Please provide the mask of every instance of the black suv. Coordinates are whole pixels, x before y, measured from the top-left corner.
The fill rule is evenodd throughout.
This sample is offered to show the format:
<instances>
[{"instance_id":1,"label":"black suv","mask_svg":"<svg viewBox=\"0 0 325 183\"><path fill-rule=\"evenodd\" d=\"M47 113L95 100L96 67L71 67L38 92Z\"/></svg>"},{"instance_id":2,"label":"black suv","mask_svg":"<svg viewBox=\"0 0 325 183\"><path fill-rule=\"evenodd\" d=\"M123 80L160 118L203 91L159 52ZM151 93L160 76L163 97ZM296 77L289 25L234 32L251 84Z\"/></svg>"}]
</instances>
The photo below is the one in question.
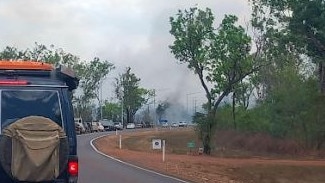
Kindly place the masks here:
<instances>
[{"instance_id":1,"label":"black suv","mask_svg":"<svg viewBox=\"0 0 325 183\"><path fill-rule=\"evenodd\" d=\"M30 183L36 182L49 183L76 183L78 178L78 168L77 145L72 103L72 91L77 88L79 81L71 70L62 66L56 67L46 63L29 61L0 61L0 183L15 183L19 182Z\"/></svg>"}]
</instances>

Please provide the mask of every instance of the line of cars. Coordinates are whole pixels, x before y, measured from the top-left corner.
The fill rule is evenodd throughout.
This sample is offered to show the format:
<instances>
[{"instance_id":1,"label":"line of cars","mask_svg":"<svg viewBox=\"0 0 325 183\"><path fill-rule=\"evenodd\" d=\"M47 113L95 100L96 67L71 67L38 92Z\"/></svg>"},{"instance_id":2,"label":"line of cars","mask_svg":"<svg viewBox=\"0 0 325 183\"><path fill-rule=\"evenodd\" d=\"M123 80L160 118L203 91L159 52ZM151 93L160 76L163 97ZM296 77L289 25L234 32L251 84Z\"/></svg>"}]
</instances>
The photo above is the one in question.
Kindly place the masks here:
<instances>
[{"instance_id":1,"label":"line of cars","mask_svg":"<svg viewBox=\"0 0 325 183\"><path fill-rule=\"evenodd\" d=\"M84 122L83 123L82 118L75 118L75 125L76 133L79 134L96 132L113 131L118 130L122 130L123 128L123 126L121 122L114 122L110 120L104 119L97 122Z\"/></svg>"},{"instance_id":2,"label":"line of cars","mask_svg":"<svg viewBox=\"0 0 325 183\"><path fill-rule=\"evenodd\" d=\"M119 130L123 130L123 124L120 122L114 122L111 120L104 119L97 122L84 122L83 123L82 118L75 118L75 122L76 132L78 134L88 133L97 132L112 131ZM149 128L154 126L152 125L146 125L142 123L128 123L125 127L126 129L145 128Z\"/></svg>"},{"instance_id":3,"label":"line of cars","mask_svg":"<svg viewBox=\"0 0 325 183\"><path fill-rule=\"evenodd\" d=\"M100 122L103 126L105 131L112 131L119 130L123 130L123 126L121 122L114 122L110 120L104 119L102 120L100 120Z\"/></svg>"},{"instance_id":4,"label":"line of cars","mask_svg":"<svg viewBox=\"0 0 325 183\"><path fill-rule=\"evenodd\" d=\"M170 124L168 122L164 122L160 125L164 128L171 127L188 127L188 123L183 121L177 123L175 122L174 122Z\"/></svg>"}]
</instances>

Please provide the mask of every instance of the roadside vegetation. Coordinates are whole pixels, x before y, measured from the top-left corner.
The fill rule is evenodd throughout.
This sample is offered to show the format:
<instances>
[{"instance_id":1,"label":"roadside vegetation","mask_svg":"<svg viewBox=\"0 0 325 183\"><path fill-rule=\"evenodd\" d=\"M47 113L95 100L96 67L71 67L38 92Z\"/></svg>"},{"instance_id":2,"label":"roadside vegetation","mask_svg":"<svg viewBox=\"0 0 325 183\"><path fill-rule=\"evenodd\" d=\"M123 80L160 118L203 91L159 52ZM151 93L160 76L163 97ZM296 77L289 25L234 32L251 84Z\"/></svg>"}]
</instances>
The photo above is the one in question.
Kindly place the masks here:
<instances>
[{"instance_id":1,"label":"roadside vegetation","mask_svg":"<svg viewBox=\"0 0 325 183\"><path fill-rule=\"evenodd\" d=\"M241 132L245 137L242 143L243 148L248 137L260 138L256 142L266 143L266 150L281 152L288 148L292 151L320 151L324 149L325 133L325 65L324 60L325 42L324 25L325 5L322 0L308 1L293 1L251 0L252 17L245 27L238 25L238 18L234 15L225 15L219 26L215 27L214 16L209 7L203 10L196 7L178 11L170 20L171 27L170 32L175 41L170 46L171 51L179 62L185 65L197 75L205 92L207 100L204 113L196 113L192 120L198 125L197 133L203 144L205 154L212 154L213 144L218 138L219 131L232 131L236 134ZM268 142L268 138L277 141L289 141L288 145ZM232 140L235 136L230 136L226 141Z\"/></svg>"}]
</instances>

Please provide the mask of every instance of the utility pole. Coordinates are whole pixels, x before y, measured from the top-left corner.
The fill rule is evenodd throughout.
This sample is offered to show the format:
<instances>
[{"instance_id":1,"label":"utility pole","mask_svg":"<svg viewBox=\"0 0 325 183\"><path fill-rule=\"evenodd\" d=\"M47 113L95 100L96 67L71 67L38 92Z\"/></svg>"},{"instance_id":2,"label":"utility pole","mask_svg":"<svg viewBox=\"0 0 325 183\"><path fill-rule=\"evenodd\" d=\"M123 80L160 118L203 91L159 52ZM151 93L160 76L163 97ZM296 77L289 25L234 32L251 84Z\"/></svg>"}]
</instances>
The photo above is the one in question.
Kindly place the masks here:
<instances>
[{"instance_id":1,"label":"utility pole","mask_svg":"<svg viewBox=\"0 0 325 183\"><path fill-rule=\"evenodd\" d=\"M153 89L153 100L154 114L154 121L155 119L154 125L158 126L158 121L156 113L156 92L158 91L159 92L160 91L169 90L169 88L161 88L157 89Z\"/></svg>"},{"instance_id":2,"label":"utility pole","mask_svg":"<svg viewBox=\"0 0 325 183\"><path fill-rule=\"evenodd\" d=\"M99 114L100 112L99 117L101 121L103 118L102 101L102 86L104 78L100 80L99 83L99 87L97 91L97 96L99 108ZM95 111L95 119L99 118L98 117L98 109L96 110Z\"/></svg>"},{"instance_id":3,"label":"utility pole","mask_svg":"<svg viewBox=\"0 0 325 183\"><path fill-rule=\"evenodd\" d=\"M121 93L121 121L123 128L124 126L124 118L123 120L124 115L123 110L123 104L124 106L123 101L124 96L123 95L123 90Z\"/></svg>"},{"instance_id":4,"label":"utility pole","mask_svg":"<svg viewBox=\"0 0 325 183\"><path fill-rule=\"evenodd\" d=\"M103 80L101 80L100 83L100 103L99 101L100 109L100 120L104 119L103 118L102 102L102 84Z\"/></svg>"},{"instance_id":5,"label":"utility pole","mask_svg":"<svg viewBox=\"0 0 325 183\"><path fill-rule=\"evenodd\" d=\"M196 98L194 98L194 115L196 112L196 102L197 102Z\"/></svg>"},{"instance_id":6,"label":"utility pole","mask_svg":"<svg viewBox=\"0 0 325 183\"><path fill-rule=\"evenodd\" d=\"M154 101L153 99L154 113L154 117L155 123L154 123L156 126L157 128L158 123L157 125L156 112L155 101L156 91L157 90L153 89Z\"/></svg>"},{"instance_id":7,"label":"utility pole","mask_svg":"<svg viewBox=\"0 0 325 183\"><path fill-rule=\"evenodd\" d=\"M189 95L192 95L201 93L203 92L195 92L191 93L187 93L186 96L186 103L187 113L189 113L189 104L188 99Z\"/></svg>"},{"instance_id":8,"label":"utility pole","mask_svg":"<svg viewBox=\"0 0 325 183\"><path fill-rule=\"evenodd\" d=\"M123 116L124 118L123 113L123 100L122 98L121 105L122 103L121 108L121 122L123 126L124 124Z\"/></svg>"}]
</instances>

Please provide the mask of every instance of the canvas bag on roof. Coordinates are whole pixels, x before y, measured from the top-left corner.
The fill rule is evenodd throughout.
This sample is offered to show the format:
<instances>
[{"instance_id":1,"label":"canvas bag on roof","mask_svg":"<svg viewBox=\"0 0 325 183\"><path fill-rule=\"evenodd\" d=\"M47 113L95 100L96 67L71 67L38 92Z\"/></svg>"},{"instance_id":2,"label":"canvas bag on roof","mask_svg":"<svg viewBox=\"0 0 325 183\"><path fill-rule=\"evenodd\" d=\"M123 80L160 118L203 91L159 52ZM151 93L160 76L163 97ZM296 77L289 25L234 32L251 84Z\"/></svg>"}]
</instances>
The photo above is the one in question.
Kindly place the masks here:
<instances>
[{"instance_id":1,"label":"canvas bag on roof","mask_svg":"<svg viewBox=\"0 0 325 183\"><path fill-rule=\"evenodd\" d=\"M11 173L14 178L20 181L38 182L43 181L53 180L59 176L59 153L60 141L62 138L66 138L66 134L62 128L54 122L48 118L37 116L29 116L16 121L3 130L3 135L11 138L12 144Z\"/></svg>"}]
</instances>

